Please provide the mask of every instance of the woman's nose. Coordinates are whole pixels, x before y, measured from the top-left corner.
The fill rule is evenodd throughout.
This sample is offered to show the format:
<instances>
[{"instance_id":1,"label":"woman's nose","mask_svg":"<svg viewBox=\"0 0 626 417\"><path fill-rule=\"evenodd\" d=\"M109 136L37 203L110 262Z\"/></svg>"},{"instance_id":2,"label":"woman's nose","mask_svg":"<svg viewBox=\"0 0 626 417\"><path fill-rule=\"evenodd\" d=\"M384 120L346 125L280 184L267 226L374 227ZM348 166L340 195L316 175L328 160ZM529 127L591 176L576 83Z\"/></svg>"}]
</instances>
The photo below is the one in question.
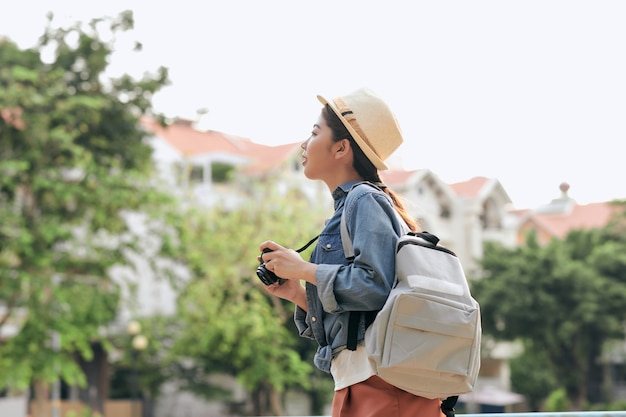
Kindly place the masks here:
<instances>
[{"instance_id":1,"label":"woman's nose","mask_svg":"<svg viewBox=\"0 0 626 417\"><path fill-rule=\"evenodd\" d=\"M306 148L308 144L309 139L306 139L303 143L302 141L301 148L304 150L306 150Z\"/></svg>"}]
</instances>

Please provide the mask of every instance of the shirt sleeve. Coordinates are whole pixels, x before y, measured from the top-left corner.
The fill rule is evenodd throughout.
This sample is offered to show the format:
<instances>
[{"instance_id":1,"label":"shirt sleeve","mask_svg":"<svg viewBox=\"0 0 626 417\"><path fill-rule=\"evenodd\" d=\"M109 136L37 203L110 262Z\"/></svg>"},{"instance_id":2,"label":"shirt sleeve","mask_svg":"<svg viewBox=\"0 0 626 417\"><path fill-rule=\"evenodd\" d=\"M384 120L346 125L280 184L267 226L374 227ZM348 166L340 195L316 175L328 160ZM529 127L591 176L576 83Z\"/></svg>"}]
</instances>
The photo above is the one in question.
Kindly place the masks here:
<instances>
[{"instance_id":1,"label":"shirt sleeve","mask_svg":"<svg viewBox=\"0 0 626 417\"><path fill-rule=\"evenodd\" d=\"M307 322L307 312L303 310L303 309L296 305L294 315L294 321L297 328L300 336L307 338L314 339L313 333L311 328Z\"/></svg>"},{"instance_id":2,"label":"shirt sleeve","mask_svg":"<svg viewBox=\"0 0 626 417\"><path fill-rule=\"evenodd\" d=\"M348 311L366 311L379 310L386 300L395 280L395 247L400 228L392 205L386 195L372 191L358 193L351 199L354 189L347 197L344 209L346 213L345 219L349 234L351 236L355 257L353 263L344 266L323 264L318 265L316 276L318 294L325 311L332 313Z\"/></svg>"}]
</instances>

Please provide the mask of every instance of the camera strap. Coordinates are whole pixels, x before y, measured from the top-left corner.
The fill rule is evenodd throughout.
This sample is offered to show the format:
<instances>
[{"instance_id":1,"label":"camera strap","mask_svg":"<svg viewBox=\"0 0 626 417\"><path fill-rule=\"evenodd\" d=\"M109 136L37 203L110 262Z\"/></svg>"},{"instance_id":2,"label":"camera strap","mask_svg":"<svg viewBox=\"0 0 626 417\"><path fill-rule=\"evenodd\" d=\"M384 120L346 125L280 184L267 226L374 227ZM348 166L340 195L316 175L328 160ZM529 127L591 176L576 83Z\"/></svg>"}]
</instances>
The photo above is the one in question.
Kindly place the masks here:
<instances>
[{"instance_id":1,"label":"camera strap","mask_svg":"<svg viewBox=\"0 0 626 417\"><path fill-rule=\"evenodd\" d=\"M312 239L302 247L296 250L297 253L299 253L305 250L318 239L320 235L318 235Z\"/></svg>"}]
</instances>

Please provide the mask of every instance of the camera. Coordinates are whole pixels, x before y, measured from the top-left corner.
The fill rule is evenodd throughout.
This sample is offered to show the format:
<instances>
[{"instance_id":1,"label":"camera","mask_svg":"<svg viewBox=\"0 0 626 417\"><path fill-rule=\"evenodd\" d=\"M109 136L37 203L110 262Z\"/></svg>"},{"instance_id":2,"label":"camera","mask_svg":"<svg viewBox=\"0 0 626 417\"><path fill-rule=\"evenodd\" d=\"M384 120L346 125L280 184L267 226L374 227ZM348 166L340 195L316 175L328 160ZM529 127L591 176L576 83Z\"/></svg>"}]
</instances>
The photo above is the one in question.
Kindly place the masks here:
<instances>
[{"instance_id":1,"label":"camera","mask_svg":"<svg viewBox=\"0 0 626 417\"><path fill-rule=\"evenodd\" d=\"M261 255L261 262L259 267L257 268L256 273L260 280L267 286L271 285L277 282L281 285L283 284L285 280L281 278L276 276L273 272L267 269ZM268 248L264 248L263 253L273 252Z\"/></svg>"}]
</instances>

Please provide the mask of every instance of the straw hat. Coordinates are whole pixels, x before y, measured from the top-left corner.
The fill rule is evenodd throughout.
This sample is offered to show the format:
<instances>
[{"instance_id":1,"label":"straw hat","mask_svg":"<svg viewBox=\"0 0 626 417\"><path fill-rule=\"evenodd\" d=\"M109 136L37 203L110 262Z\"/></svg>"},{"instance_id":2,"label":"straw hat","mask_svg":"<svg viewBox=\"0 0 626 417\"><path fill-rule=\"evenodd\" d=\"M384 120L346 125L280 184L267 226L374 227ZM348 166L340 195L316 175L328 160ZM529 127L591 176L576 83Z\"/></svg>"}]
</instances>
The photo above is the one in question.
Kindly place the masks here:
<instances>
[{"instance_id":1,"label":"straw hat","mask_svg":"<svg viewBox=\"0 0 626 417\"><path fill-rule=\"evenodd\" d=\"M362 88L350 94L330 100L317 96L318 100L324 105L328 104L339 118L367 157L377 169L382 170L389 169L384 161L398 148L403 141L401 130L394 115L384 101L368 89Z\"/></svg>"}]
</instances>

